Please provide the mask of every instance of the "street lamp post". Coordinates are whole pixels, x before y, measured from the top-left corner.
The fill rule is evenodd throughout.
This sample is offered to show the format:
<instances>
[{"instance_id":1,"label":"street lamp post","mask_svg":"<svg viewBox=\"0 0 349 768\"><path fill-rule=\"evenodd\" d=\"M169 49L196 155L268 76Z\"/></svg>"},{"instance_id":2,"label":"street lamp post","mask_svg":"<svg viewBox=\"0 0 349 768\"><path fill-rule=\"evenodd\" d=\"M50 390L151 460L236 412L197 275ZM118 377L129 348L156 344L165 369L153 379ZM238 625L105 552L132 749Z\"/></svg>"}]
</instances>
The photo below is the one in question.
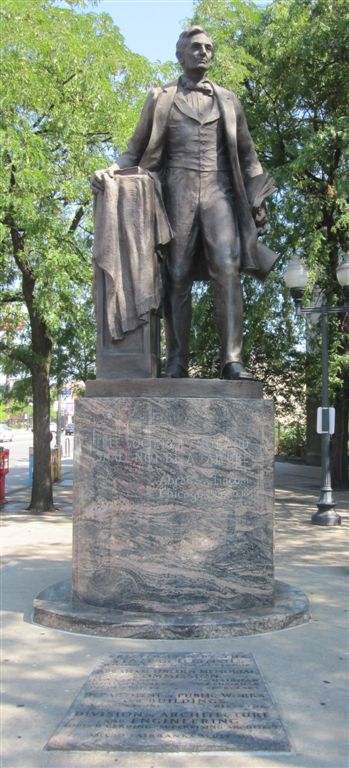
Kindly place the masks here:
<instances>
[{"instance_id":1,"label":"street lamp post","mask_svg":"<svg viewBox=\"0 0 349 768\"><path fill-rule=\"evenodd\" d=\"M307 280L308 274L303 264L297 257L293 257L284 275L285 282L290 291L295 303L297 316L313 313L321 315L322 351L322 405L318 430L321 434L321 459L322 485L319 500L317 504L318 510L313 514L311 519L314 524L325 526L332 526L341 524L341 519L335 510L336 503L333 497L331 482L330 451L330 441L334 428L334 409L329 408L328 363L328 314L349 312L349 306L343 306L329 307L324 293L321 305L313 307L302 307L301 302ZM345 257L344 261L337 269L337 278L342 288L347 303L349 299L349 252Z\"/></svg>"}]
</instances>

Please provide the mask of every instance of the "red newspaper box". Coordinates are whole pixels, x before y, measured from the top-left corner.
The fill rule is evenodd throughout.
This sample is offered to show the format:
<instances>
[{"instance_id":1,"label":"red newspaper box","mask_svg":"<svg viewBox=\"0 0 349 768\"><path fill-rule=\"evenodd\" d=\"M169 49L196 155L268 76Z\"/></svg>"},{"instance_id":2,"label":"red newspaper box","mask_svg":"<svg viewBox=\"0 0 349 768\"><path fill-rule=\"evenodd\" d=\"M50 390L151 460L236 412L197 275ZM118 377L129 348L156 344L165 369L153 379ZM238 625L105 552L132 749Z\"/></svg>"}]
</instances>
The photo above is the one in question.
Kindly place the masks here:
<instances>
[{"instance_id":1,"label":"red newspaper box","mask_svg":"<svg viewBox=\"0 0 349 768\"><path fill-rule=\"evenodd\" d=\"M0 446L0 503L5 501L5 477L9 470L9 449L6 449Z\"/></svg>"}]
</instances>

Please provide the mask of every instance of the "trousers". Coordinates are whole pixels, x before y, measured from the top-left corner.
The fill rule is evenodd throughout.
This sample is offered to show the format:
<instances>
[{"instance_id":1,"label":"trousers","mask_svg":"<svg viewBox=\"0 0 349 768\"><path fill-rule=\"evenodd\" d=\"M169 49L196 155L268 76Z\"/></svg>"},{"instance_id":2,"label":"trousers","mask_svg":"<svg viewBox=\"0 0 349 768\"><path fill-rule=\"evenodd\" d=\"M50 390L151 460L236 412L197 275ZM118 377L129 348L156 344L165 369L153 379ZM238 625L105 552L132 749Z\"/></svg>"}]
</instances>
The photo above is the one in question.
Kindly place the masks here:
<instances>
[{"instance_id":1,"label":"trousers","mask_svg":"<svg viewBox=\"0 0 349 768\"><path fill-rule=\"evenodd\" d=\"M206 270L213 286L215 321L220 341L222 370L228 362L241 362L242 338L242 317L243 313L240 277L239 240L237 218L234 209L233 195L230 174L224 171L199 171L181 168L168 168L164 182L164 196L167 213L174 236L168 248L165 287L165 327L167 350L167 367L178 364L188 371L189 355L189 345L192 309L191 297L194 263L200 248L199 258L205 260Z\"/></svg>"}]
</instances>

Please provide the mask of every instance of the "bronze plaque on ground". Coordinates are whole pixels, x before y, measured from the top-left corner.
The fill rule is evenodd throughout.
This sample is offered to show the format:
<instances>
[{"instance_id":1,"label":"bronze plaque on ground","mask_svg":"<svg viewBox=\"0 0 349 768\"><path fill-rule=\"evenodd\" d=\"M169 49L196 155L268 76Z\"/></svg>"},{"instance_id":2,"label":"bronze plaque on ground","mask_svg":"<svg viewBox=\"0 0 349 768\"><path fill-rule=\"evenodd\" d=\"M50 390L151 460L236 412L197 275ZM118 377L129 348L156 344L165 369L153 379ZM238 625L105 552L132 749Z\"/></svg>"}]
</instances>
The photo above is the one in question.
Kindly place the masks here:
<instances>
[{"instance_id":1,"label":"bronze plaque on ground","mask_svg":"<svg viewBox=\"0 0 349 768\"><path fill-rule=\"evenodd\" d=\"M191 751L290 751L290 746L286 732L254 659L251 654L160 653L125 653L103 659L91 674L56 731L47 744L47 749L72 750L101 750L158 752Z\"/></svg>"}]
</instances>

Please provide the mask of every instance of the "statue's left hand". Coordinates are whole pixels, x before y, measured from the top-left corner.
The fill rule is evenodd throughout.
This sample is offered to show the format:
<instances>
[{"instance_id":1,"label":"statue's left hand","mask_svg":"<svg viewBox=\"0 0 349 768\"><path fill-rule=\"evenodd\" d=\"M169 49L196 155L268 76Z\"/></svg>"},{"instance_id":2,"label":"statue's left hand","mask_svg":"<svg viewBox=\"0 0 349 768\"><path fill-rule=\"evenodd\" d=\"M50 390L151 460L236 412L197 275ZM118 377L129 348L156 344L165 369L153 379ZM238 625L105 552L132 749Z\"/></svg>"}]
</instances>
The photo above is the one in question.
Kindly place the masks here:
<instances>
[{"instance_id":1,"label":"statue's left hand","mask_svg":"<svg viewBox=\"0 0 349 768\"><path fill-rule=\"evenodd\" d=\"M93 193L96 194L104 190L104 177L103 179L104 174L108 174L113 179L115 174L118 170L120 170L118 165L115 163L108 168L95 171L91 182Z\"/></svg>"},{"instance_id":2,"label":"statue's left hand","mask_svg":"<svg viewBox=\"0 0 349 768\"><path fill-rule=\"evenodd\" d=\"M104 183L103 176L104 170L97 170L93 175L91 182L92 189L94 194L98 194L100 192L104 190Z\"/></svg>"},{"instance_id":3,"label":"statue's left hand","mask_svg":"<svg viewBox=\"0 0 349 768\"><path fill-rule=\"evenodd\" d=\"M106 169L106 173L112 178L114 178L115 173L120 170L119 164L115 163Z\"/></svg>"}]
</instances>

